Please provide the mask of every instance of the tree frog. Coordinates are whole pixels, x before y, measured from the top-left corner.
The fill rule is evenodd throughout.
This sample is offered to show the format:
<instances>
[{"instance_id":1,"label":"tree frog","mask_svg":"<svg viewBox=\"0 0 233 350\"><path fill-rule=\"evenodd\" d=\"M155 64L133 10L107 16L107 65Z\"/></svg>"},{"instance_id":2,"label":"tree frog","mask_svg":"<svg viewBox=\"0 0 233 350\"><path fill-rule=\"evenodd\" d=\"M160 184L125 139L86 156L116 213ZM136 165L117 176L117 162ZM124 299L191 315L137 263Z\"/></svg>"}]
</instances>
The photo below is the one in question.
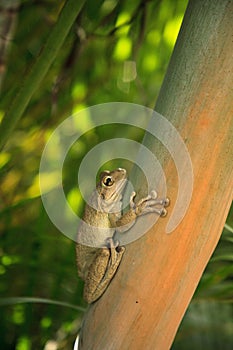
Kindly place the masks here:
<instances>
[{"instance_id":1,"label":"tree frog","mask_svg":"<svg viewBox=\"0 0 233 350\"><path fill-rule=\"evenodd\" d=\"M84 280L84 298L88 303L92 303L101 297L115 274L125 251L125 247L119 245L119 242L114 240L114 232L117 230L123 232L129 229L135 222L137 217L144 214L154 212L161 216L166 216L166 211L165 207L169 205L169 199L156 199L157 193L153 190L151 194L135 203L136 192L132 192L129 203L130 207L126 213L122 215L122 194L127 181L127 171L122 168L118 168L112 171L107 170L102 172L98 183L90 198L90 201L85 206L83 218L84 225L81 224L78 230L76 249L77 264L79 276ZM155 207L159 205L161 208Z\"/></svg>"}]
</instances>

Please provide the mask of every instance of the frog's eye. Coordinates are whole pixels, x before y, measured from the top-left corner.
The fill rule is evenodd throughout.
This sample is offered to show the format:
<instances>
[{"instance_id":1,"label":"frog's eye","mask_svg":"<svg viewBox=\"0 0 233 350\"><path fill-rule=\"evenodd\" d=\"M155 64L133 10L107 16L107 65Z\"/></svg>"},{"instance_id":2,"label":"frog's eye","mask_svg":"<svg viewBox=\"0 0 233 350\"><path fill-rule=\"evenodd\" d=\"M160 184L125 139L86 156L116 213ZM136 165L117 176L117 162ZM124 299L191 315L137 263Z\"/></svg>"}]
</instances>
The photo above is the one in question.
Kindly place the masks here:
<instances>
[{"instance_id":1,"label":"frog's eye","mask_svg":"<svg viewBox=\"0 0 233 350\"><path fill-rule=\"evenodd\" d=\"M104 180L102 181L105 186L112 186L113 184L113 180L111 176L106 176L102 179Z\"/></svg>"}]
</instances>

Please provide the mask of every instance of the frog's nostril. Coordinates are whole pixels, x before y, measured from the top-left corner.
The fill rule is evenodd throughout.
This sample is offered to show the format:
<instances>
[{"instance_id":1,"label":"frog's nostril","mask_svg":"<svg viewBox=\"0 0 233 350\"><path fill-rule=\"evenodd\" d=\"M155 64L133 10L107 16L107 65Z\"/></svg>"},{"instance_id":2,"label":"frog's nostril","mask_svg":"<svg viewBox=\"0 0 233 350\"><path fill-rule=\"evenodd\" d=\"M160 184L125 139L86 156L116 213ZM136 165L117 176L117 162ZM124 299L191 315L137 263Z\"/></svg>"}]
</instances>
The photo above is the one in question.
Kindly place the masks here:
<instances>
[{"instance_id":1,"label":"frog's nostril","mask_svg":"<svg viewBox=\"0 0 233 350\"><path fill-rule=\"evenodd\" d=\"M126 171L124 168L119 168L116 170L124 174L125 176L127 172Z\"/></svg>"}]
</instances>

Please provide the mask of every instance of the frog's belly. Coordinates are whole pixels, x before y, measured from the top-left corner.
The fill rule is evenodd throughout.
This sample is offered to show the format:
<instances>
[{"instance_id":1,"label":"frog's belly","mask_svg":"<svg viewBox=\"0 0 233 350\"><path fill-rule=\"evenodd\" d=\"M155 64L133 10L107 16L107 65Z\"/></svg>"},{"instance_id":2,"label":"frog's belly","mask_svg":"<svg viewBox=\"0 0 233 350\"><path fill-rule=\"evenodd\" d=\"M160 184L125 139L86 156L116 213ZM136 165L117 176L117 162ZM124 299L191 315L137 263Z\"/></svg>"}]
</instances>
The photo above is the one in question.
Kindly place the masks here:
<instances>
[{"instance_id":1,"label":"frog's belly","mask_svg":"<svg viewBox=\"0 0 233 350\"><path fill-rule=\"evenodd\" d=\"M110 227L106 227L107 225L104 227L96 227L86 223L86 222L82 221L80 225L78 230L77 241L79 244L86 245L92 247L99 248L104 247L108 244L106 244L108 238L113 237L115 230L115 229Z\"/></svg>"}]
</instances>

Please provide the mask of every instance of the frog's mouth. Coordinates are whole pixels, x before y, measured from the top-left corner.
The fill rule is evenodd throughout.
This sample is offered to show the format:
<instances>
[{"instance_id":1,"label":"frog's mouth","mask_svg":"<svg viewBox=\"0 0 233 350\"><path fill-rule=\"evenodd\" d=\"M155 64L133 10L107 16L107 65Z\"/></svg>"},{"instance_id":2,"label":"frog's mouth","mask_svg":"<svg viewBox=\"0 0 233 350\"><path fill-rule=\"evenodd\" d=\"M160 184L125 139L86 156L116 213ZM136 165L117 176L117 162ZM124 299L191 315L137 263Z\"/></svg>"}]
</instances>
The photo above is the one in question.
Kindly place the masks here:
<instances>
[{"instance_id":1,"label":"frog's mouth","mask_svg":"<svg viewBox=\"0 0 233 350\"><path fill-rule=\"evenodd\" d=\"M116 190L111 197L111 201L112 199L117 200L117 199L119 200L122 196L122 194L126 185L127 181L127 179L125 178L121 180L117 183Z\"/></svg>"},{"instance_id":2,"label":"frog's mouth","mask_svg":"<svg viewBox=\"0 0 233 350\"><path fill-rule=\"evenodd\" d=\"M119 194L123 192L125 186L126 186L127 181L126 177L125 179L122 179L117 186L116 192L119 193Z\"/></svg>"}]
</instances>

